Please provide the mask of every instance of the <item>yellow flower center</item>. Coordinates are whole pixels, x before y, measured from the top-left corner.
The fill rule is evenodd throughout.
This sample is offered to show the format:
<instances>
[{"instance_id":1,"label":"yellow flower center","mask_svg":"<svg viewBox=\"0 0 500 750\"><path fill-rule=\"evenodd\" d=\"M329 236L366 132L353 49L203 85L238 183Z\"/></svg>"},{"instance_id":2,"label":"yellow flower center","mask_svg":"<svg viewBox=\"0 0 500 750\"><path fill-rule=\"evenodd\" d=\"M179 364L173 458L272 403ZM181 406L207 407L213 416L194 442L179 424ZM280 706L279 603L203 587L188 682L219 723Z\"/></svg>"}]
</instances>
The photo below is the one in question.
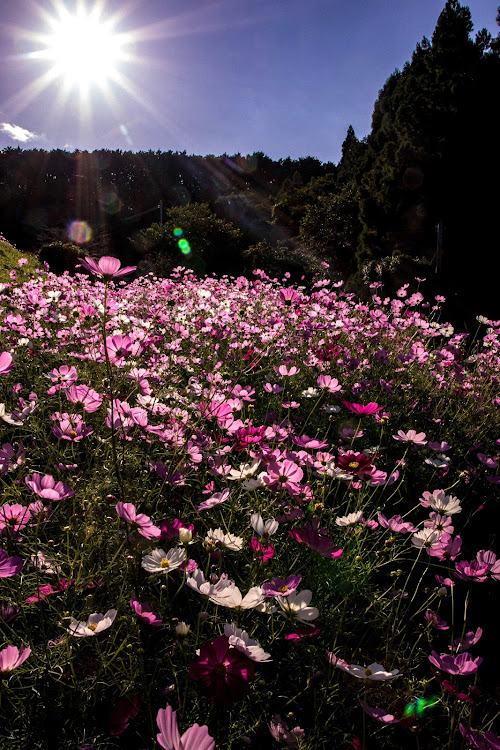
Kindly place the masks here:
<instances>
[{"instance_id":1,"label":"yellow flower center","mask_svg":"<svg viewBox=\"0 0 500 750\"><path fill-rule=\"evenodd\" d=\"M365 668L364 672L366 676L370 676L374 673L368 668Z\"/></svg>"},{"instance_id":2,"label":"yellow flower center","mask_svg":"<svg viewBox=\"0 0 500 750\"><path fill-rule=\"evenodd\" d=\"M348 464L348 465L349 468L353 469L357 469L359 466L360 465L359 462L353 461Z\"/></svg>"},{"instance_id":3,"label":"yellow flower center","mask_svg":"<svg viewBox=\"0 0 500 750\"><path fill-rule=\"evenodd\" d=\"M168 559L165 556L160 562L160 567L163 568L168 568L170 567L170 563Z\"/></svg>"},{"instance_id":4,"label":"yellow flower center","mask_svg":"<svg viewBox=\"0 0 500 750\"><path fill-rule=\"evenodd\" d=\"M96 623L92 623L87 626L87 628L93 632L97 629L97 625Z\"/></svg>"},{"instance_id":5,"label":"yellow flower center","mask_svg":"<svg viewBox=\"0 0 500 750\"><path fill-rule=\"evenodd\" d=\"M290 588L286 585L284 585L277 590L282 593L286 593L289 589Z\"/></svg>"},{"instance_id":6,"label":"yellow flower center","mask_svg":"<svg viewBox=\"0 0 500 750\"><path fill-rule=\"evenodd\" d=\"M68 434L70 438L74 439L77 435L76 431L73 429L71 430L70 430Z\"/></svg>"}]
</instances>

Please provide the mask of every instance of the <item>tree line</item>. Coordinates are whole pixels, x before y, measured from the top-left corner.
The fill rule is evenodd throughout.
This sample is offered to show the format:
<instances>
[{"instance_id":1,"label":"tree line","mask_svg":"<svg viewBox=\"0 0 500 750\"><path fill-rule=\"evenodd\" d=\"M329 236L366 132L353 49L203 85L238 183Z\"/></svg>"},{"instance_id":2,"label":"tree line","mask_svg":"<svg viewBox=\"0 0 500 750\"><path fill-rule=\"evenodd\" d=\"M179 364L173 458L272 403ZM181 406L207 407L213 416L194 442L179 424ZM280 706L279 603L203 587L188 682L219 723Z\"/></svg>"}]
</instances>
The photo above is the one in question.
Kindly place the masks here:
<instances>
[{"instance_id":1,"label":"tree line","mask_svg":"<svg viewBox=\"0 0 500 750\"><path fill-rule=\"evenodd\" d=\"M165 274L178 265L187 265L199 272L240 273L259 267L274 276L289 272L294 279L309 278L325 262L332 277L347 279L349 288L358 291L369 282L382 281L390 288L423 276L466 314L480 313L499 318L496 287L500 269L497 226L500 122L498 100L500 77L500 34L494 38L484 29L474 34L470 10L455 0L446 1L431 39L423 38L402 70L394 70L383 86L374 105L370 134L360 140L349 125L338 164L322 163L313 157L273 160L260 151L251 155L195 156L177 152L83 151L3 149L0 153L0 227L5 235L23 249L37 252L56 270L71 269L82 248L68 237L68 227L74 219L86 222L93 232L84 244L86 254L111 253L139 265L139 270Z\"/></svg>"}]
</instances>

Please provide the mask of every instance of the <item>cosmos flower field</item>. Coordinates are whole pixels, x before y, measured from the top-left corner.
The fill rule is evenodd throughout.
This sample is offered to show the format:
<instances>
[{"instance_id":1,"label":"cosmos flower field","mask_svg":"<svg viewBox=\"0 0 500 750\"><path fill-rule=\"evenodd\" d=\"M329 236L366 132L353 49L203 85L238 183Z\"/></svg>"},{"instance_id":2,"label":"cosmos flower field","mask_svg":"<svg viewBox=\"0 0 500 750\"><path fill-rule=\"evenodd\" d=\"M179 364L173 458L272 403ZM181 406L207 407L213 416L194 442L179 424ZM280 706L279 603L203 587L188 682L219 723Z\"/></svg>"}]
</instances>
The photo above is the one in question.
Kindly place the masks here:
<instances>
[{"instance_id":1,"label":"cosmos flower field","mask_svg":"<svg viewBox=\"0 0 500 750\"><path fill-rule=\"evenodd\" d=\"M499 748L497 627L493 614L500 586L500 548L495 536L500 478L500 322L478 317L478 333L467 336L440 319L441 298L426 300L418 287L403 287L392 300L375 284L368 305L323 278L308 289L255 272L254 279L198 277L180 268L167 280L149 276L130 281L132 271L110 258L84 261L76 278L43 272L0 286L0 469L0 746L16 750L79 749L196 750L286 747L299 750L326 748Z\"/></svg>"}]
</instances>

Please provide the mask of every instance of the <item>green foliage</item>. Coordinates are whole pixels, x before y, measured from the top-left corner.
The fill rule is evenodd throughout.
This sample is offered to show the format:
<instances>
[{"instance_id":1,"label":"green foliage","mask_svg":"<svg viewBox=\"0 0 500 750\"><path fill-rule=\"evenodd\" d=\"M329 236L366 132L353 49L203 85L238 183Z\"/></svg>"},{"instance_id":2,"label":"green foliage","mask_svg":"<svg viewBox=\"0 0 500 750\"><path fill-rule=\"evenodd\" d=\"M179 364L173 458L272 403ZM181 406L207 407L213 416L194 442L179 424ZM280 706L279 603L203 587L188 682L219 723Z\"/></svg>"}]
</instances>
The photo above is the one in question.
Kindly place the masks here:
<instances>
[{"instance_id":1,"label":"green foliage","mask_svg":"<svg viewBox=\"0 0 500 750\"><path fill-rule=\"evenodd\" d=\"M35 257L29 253L22 253L14 247L4 238L0 236L0 283L8 283L12 280L10 276L11 272L15 271L18 279L22 279L33 274L35 270L42 267ZM29 261L26 265L20 267L18 261L23 258Z\"/></svg>"},{"instance_id":2,"label":"green foliage","mask_svg":"<svg viewBox=\"0 0 500 750\"><path fill-rule=\"evenodd\" d=\"M212 212L207 204L190 204L185 206L169 208L166 212L163 225L156 223L138 233L133 240L135 246L143 257L148 258L156 274L166 276L177 266L183 266L191 269L198 273L203 273L208 270L215 270L221 273L230 273L233 269L240 252L242 232L228 221L219 218ZM182 229L182 234L174 235L174 230ZM187 242L183 251L180 245Z\"/></svg>"}]
</instances>

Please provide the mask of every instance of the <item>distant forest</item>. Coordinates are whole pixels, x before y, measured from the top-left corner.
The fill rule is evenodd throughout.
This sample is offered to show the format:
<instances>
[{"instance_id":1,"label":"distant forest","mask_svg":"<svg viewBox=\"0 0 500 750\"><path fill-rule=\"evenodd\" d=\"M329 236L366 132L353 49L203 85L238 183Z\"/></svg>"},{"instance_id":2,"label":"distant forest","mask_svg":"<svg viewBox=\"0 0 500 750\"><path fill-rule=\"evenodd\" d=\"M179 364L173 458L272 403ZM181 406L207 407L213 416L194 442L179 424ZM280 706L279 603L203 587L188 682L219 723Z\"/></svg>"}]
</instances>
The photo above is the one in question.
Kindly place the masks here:
<instances>
[{"instance_id":1,"label":"distant forest","mask_svg":"<svg viewBox=\"0 0 500 750\"><path fill-rule=\"evenodd\" d=\"M499 240L500 188L500 33L494 38L484 29L474 34L470 10L455 0L447 0L430 41L424 37L403 69L389 76L375 101L370 135L360 141L349 125L338 164L322 163L313 157L273 160L260 151L251 155L194 156L176 152L83 151L3 149L0 153L0 231L21 249L38 253L55 271L74 270L77 256L111 254L139 266L139 272L165 275L178 265L190 266L199 273L242 274L259 267L272 276L310 280L325 262L332 278L347 280L347 288L360 293L368 282L383 281L388 293L418 277L427 279L427 290L447 295L456 314L465 319L477 314L499 317L500 244ZM76 219L87 222L93 234L80 246L68 236L67 226Z\"/></svg>"}]
</instances>

